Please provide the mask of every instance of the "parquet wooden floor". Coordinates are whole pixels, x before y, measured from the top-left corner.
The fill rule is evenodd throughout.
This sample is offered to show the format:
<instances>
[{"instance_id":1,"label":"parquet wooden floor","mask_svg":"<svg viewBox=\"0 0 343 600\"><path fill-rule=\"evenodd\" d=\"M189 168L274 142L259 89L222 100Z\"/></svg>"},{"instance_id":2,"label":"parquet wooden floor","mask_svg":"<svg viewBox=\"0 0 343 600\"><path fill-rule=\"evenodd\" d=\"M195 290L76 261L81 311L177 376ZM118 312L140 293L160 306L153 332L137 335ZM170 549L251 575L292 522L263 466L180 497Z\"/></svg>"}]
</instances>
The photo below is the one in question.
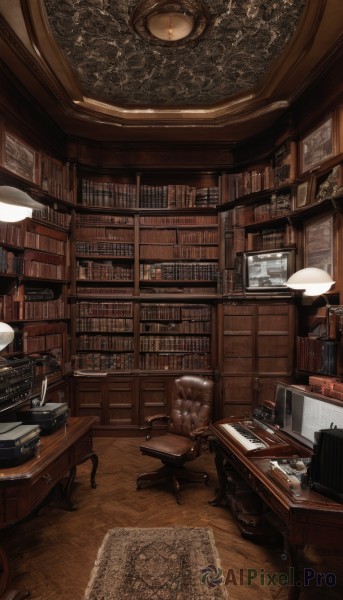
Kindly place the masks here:
<instances>
[{"instance_id":1,"label":"parquet wooden floor","mask_svg":"<svg viewBox=\"0 0 343 600\"><path fill-rule=\"evenodd\" d=\"M2 533L2 542L10 557L13 571L12 582L16 588L29 588L32 600L81 600L99 547L108 529L116 527L148 527L183 526L212 527L224 574L229 576L228 588L230 600L286 600L288 592L285 586L276 584L275 577L271 585L263 585L262 576L267 573L274 574L287 572L287 563L281 559L281 549L274 545L267 546L257 545L241 537L227 507L213 507L207 503L215 494L217 480L213 454L202 455L192 466L210 473L210 482L208 486L200 484L185 484L182 489L182 504L178 506L174 497L164 485L137 491L135 486L137 473L156 468L157 460L141 456L138 438L94 438L94 448L99 457L99 464L96 489L91 489L89 481L90 465L86 463L78 468L73 498L78 503L78 510L74 512L64 511L52 504L45 506L38 514ZM343 551L339 553L310 548L304 559L304 567L313 569L314 573L334 573L337 577L337 585L330 587L324 584L324 578L321 586L311 586L302 593L301 600L341 600L343 587L340 577ZM257 570L257 576L249 587L246 581L247 569ZM240 569L244 570L244 585L239 585Z\"/></svg>"}]
</instances>

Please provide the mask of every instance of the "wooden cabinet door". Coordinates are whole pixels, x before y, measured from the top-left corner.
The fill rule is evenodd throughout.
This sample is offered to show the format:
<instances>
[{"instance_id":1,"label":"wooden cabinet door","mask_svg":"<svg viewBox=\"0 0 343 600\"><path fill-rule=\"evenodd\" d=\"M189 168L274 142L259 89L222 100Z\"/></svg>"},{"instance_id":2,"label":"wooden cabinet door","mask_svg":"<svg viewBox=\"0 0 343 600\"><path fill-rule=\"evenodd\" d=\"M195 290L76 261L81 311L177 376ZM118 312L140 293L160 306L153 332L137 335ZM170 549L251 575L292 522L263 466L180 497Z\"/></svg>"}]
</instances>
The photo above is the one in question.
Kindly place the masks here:
<instances>
[{"instance_id":1,"label":"wooden cabinet door","mask_svg":"<svg viewBox=\"0 0 343 600\"><path fill-rule=\"evenodd\" d=\"M104 383L103 378L91 377L73 377L73 402L74 412L76 416L95 416L99 417L99 424L104 424L105 422L104 400L103 383Z\"/></svg>"},{"instance_id":2,"label":"wooden cabinet door","mask_svg":"<svg viewBox=\"0 0 343 600\"><path fill-rule=\"evenodd\" d=\"M249 414L254 406L267 402L273 402L275 381L292 381L294 358L294 306L287 301L255 300L241 300L230 303L224 304L223 309L222 321L223 337L221 354L222 358L221 411L222 417L237 416Z\"/></svg>"},{"instance_id":3,"label":"wooden cabinet door","mask_svg":"<svg viewBox=\"0 0 343 600\"><path fill-rule=\"evenodd\" d=\"M148 376L140 378L140 425L144 425L144 421L148 416L152 416L156 414L169 414L169 394L170 386L173 380L171 378L165 377Z\"/></svg>"},{"instance_id":4,"label":"wooden cabinet door","mask_svg":"<svg viewBox=\"0 0 343 600\"><path fill-rule=\"evenodd\" d=\"M105 424L111 427L119 429L137 427L138 423L138 406L136 389L137 383L135 377L118 377L110 376L105 383Z\"/></svg>"}]
</instances>

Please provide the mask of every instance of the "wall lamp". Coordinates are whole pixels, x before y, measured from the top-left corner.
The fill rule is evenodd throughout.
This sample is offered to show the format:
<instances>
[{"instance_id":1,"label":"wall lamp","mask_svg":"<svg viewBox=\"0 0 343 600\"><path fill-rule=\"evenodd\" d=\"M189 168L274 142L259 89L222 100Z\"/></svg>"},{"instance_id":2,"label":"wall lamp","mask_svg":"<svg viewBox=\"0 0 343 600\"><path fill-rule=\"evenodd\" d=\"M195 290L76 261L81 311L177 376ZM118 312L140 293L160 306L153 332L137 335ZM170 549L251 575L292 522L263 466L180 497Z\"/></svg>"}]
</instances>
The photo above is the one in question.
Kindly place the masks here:
<instances>
[{"instance_id":1,"label":"wall lamp","mask_svg":"<svg viewBox=\"0 0 343 600\"><path fill-rule=\"evenodd\" d=\"M14 332L13 328L9 325L3 322L0 322L0 351L1 351L13 341L14 337ZM3 357L0 357L0 363L5 360Z\"/></svg>"},{"instance_id":2,"label":"wall lamp","mask_svg":"<svg viewBox=\"0 0 343 600\"><path fill-rule=\"evenodd\" d=\"M330 289L335 282L327 272L321 269L312 267L310 268L305 268L295 272L287 281L286 285L292 289L302 291L305 296L311 296L315 297L320 296L325 300L326 310L326 340L330 340L330 323L329 321L331 313L343 317L343 305L337 305L333 306L329 304L327 297L325 295Z\"/></svg>"},{"instance_id":3,"label":"wall lamp","mask_svg":"<svg viewBox=\"0 0 343 600\"><path fill-rule=\"evenodd\" d=\"M31 198L28 194L17 188L9 186L0 186L0 221L9 222L17 222L29 217L32 217L32 211L35 209L42 209L43 205Z\"/></svg>"},{"instance_id":4,"label":"wall lamp","mask_svg":"<svg viewBox=\"0 0 343 600\"><path fill-rule=\"evenodd\" d=\"M324 294L329 291L333 284L335 283L329 274L325 271L321 269L313 267L305 268L297 271L287 280L286 285L292 289L302 291L305 296L318 296Z\"/></svg>"}]
</instances>

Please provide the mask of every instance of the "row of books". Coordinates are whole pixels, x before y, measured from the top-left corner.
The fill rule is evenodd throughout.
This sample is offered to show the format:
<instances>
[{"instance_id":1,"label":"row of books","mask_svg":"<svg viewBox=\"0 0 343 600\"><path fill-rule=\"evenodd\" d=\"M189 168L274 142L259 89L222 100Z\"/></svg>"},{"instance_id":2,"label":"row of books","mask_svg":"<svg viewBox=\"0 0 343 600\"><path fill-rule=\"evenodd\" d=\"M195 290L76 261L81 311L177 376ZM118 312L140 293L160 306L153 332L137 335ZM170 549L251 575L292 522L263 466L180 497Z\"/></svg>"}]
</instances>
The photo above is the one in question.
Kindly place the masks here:
<instances>
[{"instance_id":1,"label":"row of books","mask_svg":"<svg viewBox=\"0 0 343 600\"><path fill-rule=\"evenodd\" d=\"M134 257L134 245L130 243L118 243L102 241L76 241L76 253L80 255L109 255L121 257Z\"/></svg>"},{"instance_id":2,"label":"row of books","mask_svg":"<svg viewBox=\"0 0 343 600\"><path fill-rule=\"evenodd\" d=\"M95 286L89 287L81 285L76 286L76 294L80 296L86 295L87 296L97 297L102 296L125 295L133 295L133 287L101 287ZM119 279L123 279L121 276Z\"/></svg>"},{"instance_id":3,"label":"row of books","mask_svg":"<svg viewBox=\"0 0 343 600\"><path fill-rule=\"evenodd\" d=\"M209 335L211 331L211 326L210 322L204 321L183 321L179 322L173 322L169 323L165 322L141 322L140 327L140 333L149 333L153 334L157 333L170 334L205 334Z\"/></svg>"},{"instance_id":4,"label":"row of books","mask_svg":"<svg viewBox=\"0 0 343 600\"><path fill-rule=\"evenodd\" d=\"M44 279L62 280L66 279L66 269L64 265L60 264L54 264L49 262L45 262L38 260L26 259L25 257L24 262L23 275L30 277L43 278Z\"/></svg>"},{"instance_id":5,"label":"row of books","mask_svg":"<svg viewBox=\"0 0 343 600\"><path fill-rule=\"evenodd\" d=\"M42 301L35 301L20 303L19 314L19 318L22 318L26 320L39 319L63 319L67 317L66 310L66 304L63 298L59 298L54 300L49 300L48 302Z\"/></svg>"},{"instance_id":6,"label":"row of books","mask_svg":"<svg viewBox=\"0 0 343 600\"><path fill-rule=\"evenodd\" d=\"M45 352L53 348L62 347L63 341L63 335L60 333L56 333L54 334L49 334L43 335L31 336L24 334L23 339L23 353Z\"/></svg>"},{"instance_id":7,"label":"row of books","mask_svg":"<svg viewBox=\"0 0 343 600\"><path fill-rule=\"evenodd\" d=\"M240 205L228 212L228 216L227 227L242 227L260 222L286 214L292 210L293 202L291 194L284 194L280 195L272 195L268 201L246 205Z\"/></svg>"},{"instance_id":8,"label":"row of books","mask_svg":"<svg viewBox=\"0 0 343 600\"><path fill-rule=\"evenodd\" d=\"M20 226L5 222L0 221L0 243L7 244L13 246L22 247L21 240L21 231Z\"/></svg>"},{"instance_id":9,"label":"row of books","mask_svg":"<svg viewBox=\"0 0 343 600\"><path fill-rule=\"evenodd\" d=\"M133 269L132 265L118 265L114 264L110 261L100 262L88 260L90 261L77 261L77 278L87 280L105 280L110 281L121 280L125 281L133 279ZM90 288L91 293L93 294L93 288ZM86 290L86 287L81 289ZM86 293L84 290L82 293Z\"/></svg>"},{"instance_id":10,"label":"row of books","mask_svg":"<svg viewBox=\"0 0 343 600\"><path fill-rule=\"evenodd\" d=\"M76 320L76 328L77 332L133 332L133 322L132 318L111 318L89 317L78 317Z\"/></svg>"},{"instance_id":11,"label":"row of books","mask_svg":"<svg viewBox=\"0 0 343 600\"><path fill-rule=\"evenodd\" d=\"M81 179L81 201L82 205L91 206L95 206L107 208L136 208L137 187L136 184L128 183L119 183L99 181L94 181L86 179Z\"/></svg>"},{"instance_id":12,"label":"row of books","mask_svg":"<svg viewBox=\"0 0 343 600\"><path fill-rule=\"evenodd\" d=\"M74 369L82 369L90 371L119 371L132 370L134 367L134 355L127 352L121 353L105 354L94 352L81 354L76 354L74 364Z\"/></svg>"},{"instance_id":13,"label":"row of books","mask_svg":"<svg viewBox=\"0 0 343 600\"><path fill-rule=\"evenodd\" d=\"M221 177L222 195L224 202L230 202L247 195L265 190L269 190L274 188L274 170L271 165L267 165L258 169L248 170L243 172L228 174L223 174Z\"/></svg>"},{"instance_id":14,"label":"row of books","mask_svg":"<svg viewBox=\"0 0 343 600\"><path fill-rule=\"evenodd\" d=\"M71 220L71 214L66 212L58 211L48 206L43 206L39 209L33 209L33 218L41 220L45 220L66 230L70 230Z\"/></svg>"},{"instance_id":15,"label":"row of books","mask_svg":"<svg viewBox=\"0 0 343 600\"><path fill-rule=\"evenodd\" d=\"M75 197L74 183L75 179L74 166L68 162L64 163L46 154L41 154L41 188L56 198L69 202L74 203Z\"/></svg>"},{"instance_id":16,"label":"row of books","mask_svg":"<svg viewBox=\"0 0 343 600\"><path fill-rule=\"evenodd\" d=\"M133 227L134 222L134 218L129 215L115 215L99 213L77 213L75 219L76 225L97 225L101 226L108 225L119 225Z\"/></svg>"},{"instance_id":17,"label":"row of books","mask_svg":"<svg viewBox=\"0 0 343 600\"><path fill-rule=\"evenodd\" d=\"M147 370L156 370L163 371L167 370L184 371L195 371L206 370L210 368L210 358L208 354L168 354L146 353L141 355L140 360L140 369Z\"/></svg>"},{"instance_id":18,"label":"row of books","mask_svg":"<svg viewBox=\"0 0 343 600\"><path fill-rule=\"evenodd\" d=\"M159 258L162 260L176 260L180 259L193 260L214 260L218 259L218 246L205 245L183 245L177 244L173 245L161 244L140 244L140 259L154 259Z\"/></svg>"},{"instance_id":19,"label":"row of books","mask_svg":"<svg viewBox=\"0 0 343 600\"><path fill-rule=\"evenodd\" d=\"M187 336L185 337L168 335L170 336L141 336L140 341L140 351L143 352L210 352L210 342L209 337L198 337Z\"/></svg>"},{"instance_id":20,"label":"row of books","mask_svg":"<svg viewBox=\"0 0 343 600\"><path fill-rule=\"evenodd\" d=\"M292 246L296 244L296 230L292 225L288 224L284 228L266 229L259 232L248 232L246 238L246 250L265 250L283 248Z\"/></svg>"},{"instance_id":21,"label":"row of books","mask_svg":"<svg viewBox=\"0 0 343 600\"><path fill-rule=\"evenodd\" d=\"M117 242L129 242L133 243L134 237L134 233L133 228L123 228L104 226L99 225L95 226L85 226L84 224L77 226L76 231L76 239L81 242L82 240L89 241L95 240L99 241L100 240L107 241L109 240Z\"/></svg>"},{"instance_id":22,"label":"row of books","mask_svg":"<svg viewBox=\"0 0 343 600\"><path fill-rule=\"evenodd\" d=\"M206 227L214 226L218 224L218 220L216 215L170 215L166 216L162 215L157 216L151 215L147 215L143 216L140 216L139 222L141 226L163 226L168 227L179 226L177 227L186 226L191 226Z\"/></svg>"},{"instance_id":23,"label":"row of books","mask_svg":"<svg viewBox=\"0 0 343 600\"><path fill-rule=\"evenodd\" d=\"M0 246L0 273L11 275L20 275L22 272L22 266L23 262L22 257L16 256L13 252L6 249Z\"/></svg>"},{"instance_id":24,"label":"row of books","mask_svg":"<svg viewBox=\"0 0 343 600\"><path fill-rule=\"evenodd\" d=\"M28 231L26 231L24 239L24 247L49 252L56 254L66 256L66 241L64 241L36 233Z\"/></svg>"},{"instance_id":25,"label":"row of books","mask_svg":"<svg viewBox=\"0 0 343 600\"><path fill-rule=\"evenodd\" d=\"M116 317L120 318L125 317L132 317L133 306L131 302L110 302L102 301L96 302L78 301L76 305L77 316L82 317Z\"/></svg>"},{"instance_id":26,"label":"row of books","mask_svg":"<svg viewBox=\"0 0 343 600\"><path fill-rule=\"evenodd\" d=\"M306 337L302 337L298 336L296 341L297 359L296 361L297 369L317 373L323 372L323 340L318 338Z\"/></svg>"},{"instance_id":27,"label":"row of books","mask_svg":"<svg viewBox=\"0 0 343 600\"><path fill-rule=\"evenodd\" d=\"M97 351L126 352L133 352L134 348L134 342L133 337L126 336L100 335L82 335L77 336L77 346L79 351Z\"/></svg>"},{"instance_id":28,"label":"row of books","mask_svg":"<svg viewBox=\"0 0 343 600\"><path fill-rule=\"evenodd\" d=\"M200 321L201 320L207 321L211 318L210 307L205 305L192 305L186 306L182 305L156 304L151 305L141 305L141 320L164 320L169 321L196 320Z\"/></svg>"},{"instance_id":29,"label":"row of books","mask_svg":"<svg viewBox=\"0 0 343 600\"><path fill-rule=\"evenodd\" d=\"M219 186L214 186L199 188L192 186L182 184L170 185L151 185L143 184L140 189L140 208L184 208L201 207L216 206L219 202Z\"/></svg>"},{"instance_id":30,"label":"row of books","mask_svg":"<svg viewBox=\"0 0 343 600\"><path fill-rule=\"evenodd\" d=\"M197 263L159 263L155 264L140 264L140 280L192 280L215 281L217 280L217 265L212 263L205 263L201 264Z\"/></svg>"}]
</instances>

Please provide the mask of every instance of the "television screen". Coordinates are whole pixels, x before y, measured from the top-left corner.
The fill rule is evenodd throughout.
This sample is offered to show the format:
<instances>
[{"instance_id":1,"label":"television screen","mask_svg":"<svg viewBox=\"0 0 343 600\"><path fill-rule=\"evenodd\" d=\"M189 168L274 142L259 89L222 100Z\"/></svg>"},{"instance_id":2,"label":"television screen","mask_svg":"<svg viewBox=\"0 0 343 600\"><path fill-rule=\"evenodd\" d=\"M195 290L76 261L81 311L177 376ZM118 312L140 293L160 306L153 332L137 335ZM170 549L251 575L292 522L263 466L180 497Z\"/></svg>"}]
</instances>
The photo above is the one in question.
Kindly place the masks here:
<instances>
[{"instance_id":1,"label":"television screen","mask_svg":"<svg viewBox=\"0 0 343 600\"><path fill-rule=\"evenodd\" d=\"M286 284L288 279L294 270L294 254L292 250L271 250L273 251L250 252L245 253L245 291L263 291L288 289Z\"/></svg>"}]
</instances>

